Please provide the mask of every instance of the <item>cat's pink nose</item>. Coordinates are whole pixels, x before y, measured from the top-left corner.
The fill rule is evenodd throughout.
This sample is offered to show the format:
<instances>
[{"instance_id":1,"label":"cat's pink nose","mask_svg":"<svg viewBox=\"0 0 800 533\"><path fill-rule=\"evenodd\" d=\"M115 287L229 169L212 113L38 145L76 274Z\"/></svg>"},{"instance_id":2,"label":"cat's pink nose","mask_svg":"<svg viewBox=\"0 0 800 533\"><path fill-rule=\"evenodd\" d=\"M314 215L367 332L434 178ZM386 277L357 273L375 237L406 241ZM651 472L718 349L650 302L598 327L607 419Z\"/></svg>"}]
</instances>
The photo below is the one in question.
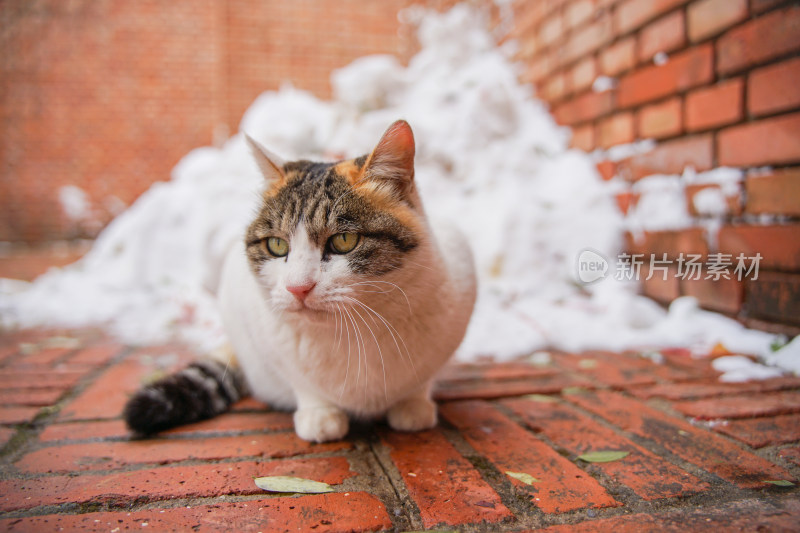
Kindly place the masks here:
<instances>
[{"instance_id":1,"label":"cat's pink nose","mask_svg":"<svg viewBox=\"0 0 800 533\"><path fill-rule=\"evenodd\" d=\"M296 297L299 301L304 301L308 295L313 289L317 284L314 282L311 282L298 285L289 285L285 288Z\"/></svg>"}]
</instances>

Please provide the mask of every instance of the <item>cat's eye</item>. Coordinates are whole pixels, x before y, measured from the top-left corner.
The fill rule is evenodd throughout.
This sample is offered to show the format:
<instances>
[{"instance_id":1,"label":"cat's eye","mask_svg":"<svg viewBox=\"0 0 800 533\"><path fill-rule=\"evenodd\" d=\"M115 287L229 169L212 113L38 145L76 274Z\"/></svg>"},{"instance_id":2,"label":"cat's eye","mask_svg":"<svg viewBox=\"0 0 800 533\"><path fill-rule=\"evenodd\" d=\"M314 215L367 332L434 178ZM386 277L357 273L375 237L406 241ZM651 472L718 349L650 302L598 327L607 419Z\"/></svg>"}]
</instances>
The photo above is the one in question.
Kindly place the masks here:
<instances>
[{"instance_id":1,"label":"cat's eye","mask_svg":"<svg viewBox=\"0 0 800 533\"><path fill-rule=\"evenodd\" d=\"M360 236L354 233L340 233L331 237L329 241L331 250L336 253L345 254L353 250L359 242Z\"/></svg>"},{"instance_id":2,"label":"cat's eye","mask_svg":"<svg viewBox=\"0 0 800 533\"><path fill-rule=\"evenodd\" d=\"M281 238L275 237L269 237L262 242L265 247L267 252L276 257L283 257L287 255L289 251L289 247L287 241Z\"/></svg>"}]
</instances>

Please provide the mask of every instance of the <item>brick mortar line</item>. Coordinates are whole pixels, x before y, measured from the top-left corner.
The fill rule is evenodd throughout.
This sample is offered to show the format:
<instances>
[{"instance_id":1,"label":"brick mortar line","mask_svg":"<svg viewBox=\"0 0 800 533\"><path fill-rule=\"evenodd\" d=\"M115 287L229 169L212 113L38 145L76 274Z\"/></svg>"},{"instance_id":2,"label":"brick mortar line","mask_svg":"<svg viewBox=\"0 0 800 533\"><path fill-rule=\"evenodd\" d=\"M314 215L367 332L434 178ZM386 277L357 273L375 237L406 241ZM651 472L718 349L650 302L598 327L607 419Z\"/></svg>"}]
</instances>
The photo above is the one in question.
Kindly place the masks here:
<instances>
[{"instance_id":1,"label":"brick mortar line","mask_svg":"<svg viewBox=\"0 0 800 533\"><path fill-rule=\"evenodd\" d=\"M620 482L615 481L607 474L600 469L590 470L591 463L584 464L573 459L574 454L553 442L544 432L536 432L515 412L499 402L492 402L494 407L518 425L544 443L560 455L585 472L589 476L593 478L613 497L622 503L621 509L626 509L633 504L648 503L630 488ZM591 510L598 514L613 514L621 508L606 507ZM561 398L561 402L571 406L560 394L552 396ZM572 513L586 513L587 509L572 511ZM619 435L626 439L625 435ZM546 512L543 516L548 516Z\"/></svg>"},{"instance_id":2,"label":"brick mortar line","mask_svg":"<svg viewBox=\"0 0 800 533\"><path fill-rule=\"evenodd\" d=\"M243 462L254 462L267 464L275 462L342 457L348 458L354 450L334 450L320 453L294 455L283 457L270 457L246 455L213 459L188 459L163 463L154 462L148 463L130 463L114 469L94 469L78 471L44 472L22 472L8 468L0 471L0 481L11 480L31 480L69 476L81 477L86 476L104 476L150 470L158 468L185 467L211 465L222 465Z\"/></svg>"},{"instance_id":3,"label":"brick mortar line","mask_svg":"<svg viewBox=\"0 0 800 533\"><path fill-rule=\"evenodd\" d=\"M413 530L425 530L418 505L408 492L407 488L401 474L391 458L389 449L382 441L377 433L373 432L372 437L369 442L370 451L375 461L379 467L384 477L388 482L400 506L404 511L410 526ZM395 522L395 517L390 515L393 525Z\"/></svg>"},{"instance_id":4,"label":"brick mortar line","mask_svg":"<svg viewBox=\"0 0 800 533\"><path fill-rule=\"evenodd\" d=\"M595 422L613 431L622 437L638 445L669 463L710 484L712 491L722 488L739 489L734 484L723 479L711 472L672 453L656 441L638 435L615 425L611 422L563 396L561 400L567 405L581 414L590 418ZM682 414L666 411L659 406L650 405L647 401L643 401L630 395L626 390L602 389L609 390L625 395L627 399L655 408L662 412L679 420L689 423L687 419ZM709 428L699 428L705 430Z\"/></svg>"},{"instance_id":5,"label":"brick mortar line","mask_svg":"<svg viewBox=\"0 0 800 533\"><path fill-rule=\"evenodd\" d=\"M482 478L498 495L501 501L512 513L515 520L507 524L502 522L493 524L493 528L505 530L526 527L538 528L547 525L544 519L547 515L530 500L530 495L526 493L517 493L507 475L502 471L487 457L473 448L459 430L444 419L439 426L443 434L461 456L469 462Z\"/></svg>"},{"instance_id":6,"label":"brick mortar line","mask_svg":"<svg viewBox=\"0 0 800 533\"><path fill-rule=\"evenodd\" d=\"M617 426L566 398L562 398L566 404L611 429L625 438L641 446L657 456L704 481L708 482L711 486L710 492L718 491L747 494L752 494L756 489L741 488L734 483L723 478L673 453L657 441L629 432ZM626 390L617 390L616 392L635 402L639 402L648 407L655 409L668 416L688 424L699 430L704 431L737 447L743 451L780 466L773 458L766 456L761 451L769 447L755 449L725 434L715 431L711 428L692 423L690 418L672 409L669 404L669 400L654 398L645 401L631 396ZM797 446L797 443L787 443L786 446ZM791 474L797 467L787 469Z\"/></svg>"},{"instance_id":7,"label":"brick mortar line","mask_svg":"<svg viewBox=\"0 0 800 533\"><path fill-rule=\"evenodd\" d=\"M77 397L111 367L123 361L137 350L134 346L122 345L117 353L104 364L99 365L82 376L74 386L63 392L55 404L41 407L36 415L32 420L18 424L17 434L0 450L0 472L7 466L19 460L23 455L36 448L34 444L38 443L38 437L48 426L52 424L65 405ZM70 354L76 353L91 347L93 341L88 341L87 344L73 350Z\"/></svg>"},{"instance_id":8,"label":"brick mortar line","mask_svg":"<svg viewBox=\"0 0 800 533\"><path fill-rule=\"evenodd\" d=\"M731 503L754 498L767 502L780 502L794 498L800 489L794 489L778 492L766 493L767 489L751 489L741 488L683 459L660 447L657 443L630 433L558 395L548 395L559 399L563 403L624 438L638 445L677 467L709 483L711 489L683 496L645 500L634 493L628 487L616 482L607 483L608 477L604 472L592 473L580 463L570 460L594 478L613 496L620 499L622 506L598 509L594 509L597 519L614 517L637 513L656 514L672 511L679 511L686 507L705 508L707 503L720 504ZM556 445L542 433L536 433L517 415L498 402L495 407L535 436L559 453L566 450ZM585 518L586 509L552 515L544 514L548 526L565 523L574 524L578 522L572 521L563 522L560 518L574 519L582 515L586 521L593 520ZM623 492L616 492L615 486L622 486ZM796 444L785 444L785 447L794 447ZM573 454L569 453L565 456L568 460Z\"/></svg>"}]
</instances>

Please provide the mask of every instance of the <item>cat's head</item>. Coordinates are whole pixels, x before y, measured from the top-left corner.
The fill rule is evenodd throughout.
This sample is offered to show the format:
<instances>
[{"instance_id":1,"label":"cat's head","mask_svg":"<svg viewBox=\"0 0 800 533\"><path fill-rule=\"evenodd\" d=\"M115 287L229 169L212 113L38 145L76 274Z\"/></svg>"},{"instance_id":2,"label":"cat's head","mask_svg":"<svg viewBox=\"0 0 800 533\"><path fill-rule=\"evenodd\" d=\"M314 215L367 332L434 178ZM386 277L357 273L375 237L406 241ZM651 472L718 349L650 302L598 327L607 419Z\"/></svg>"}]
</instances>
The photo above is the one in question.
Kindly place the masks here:
<instances>
[{"instance_id":1,"label":"cat's head","mask_svg":"<svg viewBox=\"0 0 800 533\"><path fill-rule=\"evenodd\" d=\"M261 209L246 233L247 258L272 308L312 316L316 313L334 311L342 304L352 306L352 297L361 301L363 295L392 292L392 284L409 265L410 258L425 239L426 225L414 182L414 139L410 126L404 121L397 121L388 128L371 154L339 163L317 163L306 161L284 162L254 141L248 138L259 167L267 182Z\"/></svg>"}]
</instances>

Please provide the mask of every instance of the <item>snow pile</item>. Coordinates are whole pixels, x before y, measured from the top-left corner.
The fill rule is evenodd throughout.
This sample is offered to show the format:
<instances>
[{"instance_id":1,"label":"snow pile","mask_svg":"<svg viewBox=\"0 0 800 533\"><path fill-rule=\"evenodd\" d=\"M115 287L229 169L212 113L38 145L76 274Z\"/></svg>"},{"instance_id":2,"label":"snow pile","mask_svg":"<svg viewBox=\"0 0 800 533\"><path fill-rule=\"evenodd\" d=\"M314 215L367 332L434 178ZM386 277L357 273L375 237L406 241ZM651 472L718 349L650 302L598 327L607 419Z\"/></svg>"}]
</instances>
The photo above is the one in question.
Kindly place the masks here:
<instances>
[{"instance_id":1,"label":"snow pile","mask_svg":"<svg viewBox=\"0 0 800 533\"><path fill-rule=\"evenodd\" d=\"M701 352L720 342L731 350L766 355L772 336L747 330L732 320L698 309L693 299L679 299L667 311L635 293L636 285L607 279L585 287L575 280L579 252L588 247L609 259L618 254L623 222L613 202L613 189L599 178L589 155L567 149L569 131L557 127L542 104L517 82L517 72L487 31L483 15L460 5L444 15L419 16L420 51L405 68L388 56L368 56L333 74L335 100L326 103L289 87L261 95L243 117L241 128L283 158L346 158L369 152L387 126L400 117L411 122L417 141L417 178L428 212L456 220L472 242L480 274L481 288L476 312L459 356L468 359L490 354L502 360L549 347L571 350L689 346ZM1 323L28 326L106 324L127 341L150 343L177 338L208 350L225 339L213 298L224 250L239 236L255 208L260 178L240 134L221 147L193 150L173 171L172 180L153 187L101 234L90 253L76 265L50 272L22 290L6 289L0 307Z\"/></svg>"}]
</instances>

